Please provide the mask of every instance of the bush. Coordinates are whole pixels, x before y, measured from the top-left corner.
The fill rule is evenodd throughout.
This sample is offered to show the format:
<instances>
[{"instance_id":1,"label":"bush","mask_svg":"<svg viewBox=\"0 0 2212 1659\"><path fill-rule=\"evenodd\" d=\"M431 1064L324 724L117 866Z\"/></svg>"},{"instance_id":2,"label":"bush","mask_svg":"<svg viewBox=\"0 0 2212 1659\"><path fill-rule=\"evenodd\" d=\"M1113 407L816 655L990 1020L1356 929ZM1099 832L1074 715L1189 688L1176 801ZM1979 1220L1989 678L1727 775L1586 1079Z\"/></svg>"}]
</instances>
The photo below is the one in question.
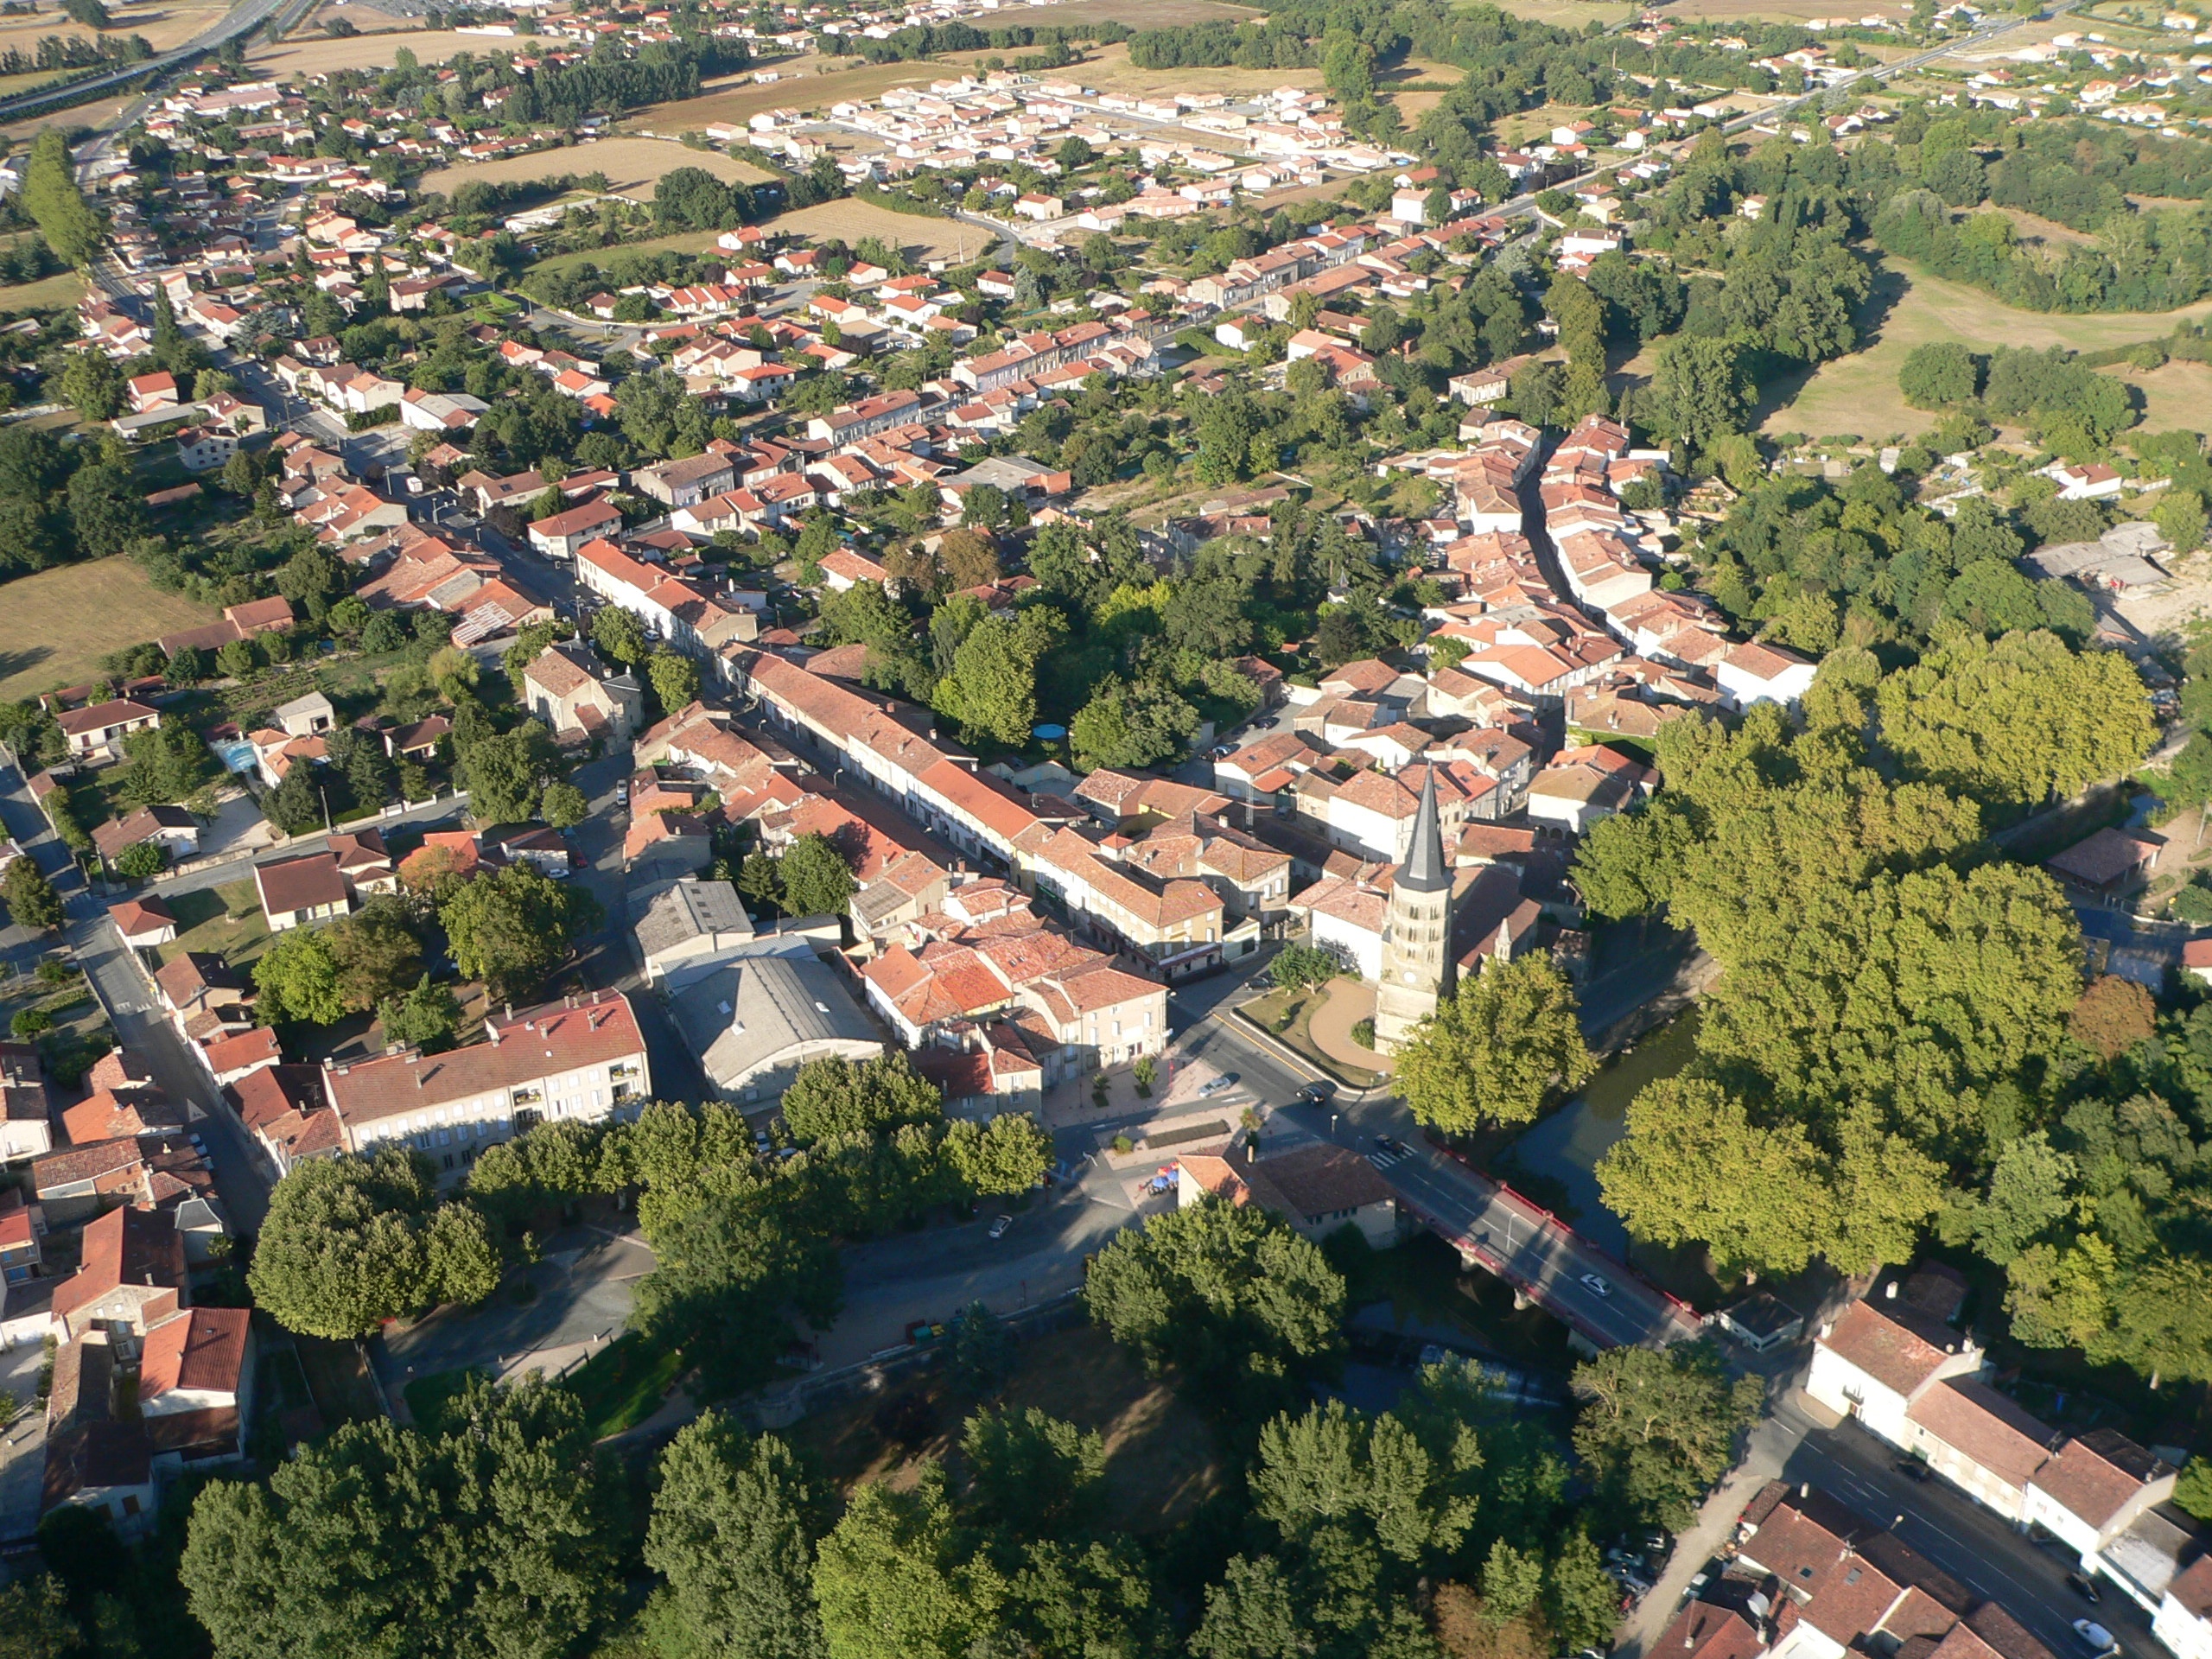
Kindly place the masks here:
<instances>
[{"instance_id":1,"label":"bush","mask_svg":"<svg viewBox=\"0 0 2212 1659\"><path fill-rule=\"evenodd\" d=\"M1372 1052L1375 1046L1376 1029L1374 1021L1370 1019L1363 1019L1354 1025L1351 1033L1353 1042L1360 1047Z\"/></svg>"},{"instance_id":2,"label":"bush","mask_svg":"<svg viewBox=\"0 0 2212 1659\"><path fill-rule=\"evenodd\" d=\"M10 1024L12 1035L18 1039L29 1039L52 1028L54 1022L51 1015L43 1009L30 1007L17 1011Z\"/></svg>"},{"instance_id":3,"label":"bush","mask_svg":"<svg viewBox=\"0 0 2212 1659\"><path fill-rule=\"evenodd\" d=\"M139 842L125 849L117 859L115 867L118 874L129 879L142 880L158 874L166 863L166 851L158 842Z\"/></svg>"}]
</instances>

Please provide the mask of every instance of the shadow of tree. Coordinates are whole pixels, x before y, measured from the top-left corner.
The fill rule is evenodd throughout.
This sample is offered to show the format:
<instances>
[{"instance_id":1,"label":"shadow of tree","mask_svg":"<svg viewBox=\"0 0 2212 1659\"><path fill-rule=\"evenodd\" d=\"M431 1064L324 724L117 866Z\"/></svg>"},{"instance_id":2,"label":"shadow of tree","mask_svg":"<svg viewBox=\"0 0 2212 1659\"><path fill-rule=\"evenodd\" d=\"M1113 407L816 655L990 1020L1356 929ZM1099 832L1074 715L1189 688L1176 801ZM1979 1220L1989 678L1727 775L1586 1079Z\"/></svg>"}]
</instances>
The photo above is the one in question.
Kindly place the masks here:
<instances>
[{"instance_id":1,"label":"shadow of tree","mask_svg":"<svg viewBox=\"0 0 2212 1659\"><path fill-rule=\"evenodd\" d=\"M54 655L50 646L35 646L18 650L0 650L0 683L35 670Z\"/></svg>"},{"instance_id":2,"label":"shadow of tree","mask_svg":"<svg viewBox=\"0 0 2212 1659\"><path fill-rule=\"evenodd\" d=\"M1870 292L1852 316L1858 352L1867 351L1880 342L1885 325L1910 285L1904 274L1888 264L1875 264ZM1822 365L1815 363L1759 384L1758 398L1749 423L1754 431L1773 415L1795 401Z\"/></svg>"}]
</instances>

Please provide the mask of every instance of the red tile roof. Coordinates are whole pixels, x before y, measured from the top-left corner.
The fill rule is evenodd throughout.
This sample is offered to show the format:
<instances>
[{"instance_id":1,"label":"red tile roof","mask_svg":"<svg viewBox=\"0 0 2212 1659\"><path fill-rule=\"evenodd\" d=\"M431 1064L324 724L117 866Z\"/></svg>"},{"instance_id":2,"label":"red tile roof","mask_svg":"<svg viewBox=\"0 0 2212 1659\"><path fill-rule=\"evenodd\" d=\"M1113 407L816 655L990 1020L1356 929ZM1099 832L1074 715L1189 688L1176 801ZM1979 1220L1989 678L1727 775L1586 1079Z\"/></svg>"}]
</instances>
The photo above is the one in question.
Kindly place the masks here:
<instances>
[{"instance_id":1,"label":"red tile roof","mask_svg":"<svg viewBox=\"0 0 2212 1659\"><path fill-rule=\"evenodd\" d=\"M141 1360L140 1399L148 1402L171 1389L237 1394L242 1379L251 1316L247 1309L196 1307L186 1310L147 1332Z\"/></svg>"}]
</instances>

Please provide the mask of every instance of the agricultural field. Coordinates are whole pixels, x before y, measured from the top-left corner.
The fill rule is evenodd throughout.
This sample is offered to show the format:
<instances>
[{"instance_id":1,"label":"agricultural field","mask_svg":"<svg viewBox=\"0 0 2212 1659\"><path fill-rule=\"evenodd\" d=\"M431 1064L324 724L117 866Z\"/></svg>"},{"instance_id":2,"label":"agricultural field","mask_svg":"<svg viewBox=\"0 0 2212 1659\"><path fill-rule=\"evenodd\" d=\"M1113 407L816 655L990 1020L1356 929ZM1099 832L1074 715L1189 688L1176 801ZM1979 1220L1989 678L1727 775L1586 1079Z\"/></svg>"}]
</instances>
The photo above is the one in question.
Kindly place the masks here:
<instances>
[{"instance_id":1,"label":"agricultural field","mask_svg":"<svg viewBox=\"0 0 2212 1659\"><path fill-rule=\"evenodd\" d=\"M625 241L617 246L554 255L531 266L533 271L557 270L588 263L602 265L619 252L646 254L660 252L698 254L715 245L719 232L693 231Z\"/></svg>"},{"instance_id":2,"label":"agricultural field","mask_svg":"<svg viewBox=\"0 0 2212 1659\"><path fill-rule=\"evenodd\" d=\"M772 229L819 238L840 238L849 245L873 235L900 248L910 259L979 257L994 239L979 226L963 221L897 213L856 199L842 199L785 213L767 222Z\"/></svg>"},{"instance_id":3,"label":"agricultural field","mask_svg":"<svg viewBox=\"0 0 2212 1659\"><path fill-rule=\"evenodd\" d=\"M97 672L99 658L122 647L215 620L213 613L181 597L156 590L130 558L118 556L33 574L0 585L0 699L22 699L42 690L89 678Z\"/></svg>"},{"instance_id":4,"label":"agricultural field","mask_svg":"<svg viewBox=\"0 0 2212 1659\"><path fill-rule=\"evenodd\" d=\"M437 171L424 175L423 190L445 194L470 178L495 184L599 172L607 176L610 193L649 200L657 181L666 173L685 165L702 168L726 182L760 182L776 176L767 170L717 150L695 150L670 139L624 136Z\"/></svg>"},{"instance_id":5,"label":"agricultural field","mask_svg":"<svg viewBox=\"0 0 2212 1659\"><path fill-rule=\"evenodd\" d=\"M2103 372L2121 378L2140 390L2145 400L2141 429L2154 432L2177 429L2202 431L2212 427L2212 365L2175 360L2147 373L2116 365Z\"/></svg>"},{"instance_id":6,"label":"agricultural field","mask_svg":"<svg viewBox=\"0 0 2212 1659\"><path fill-rule=\"evenodd\" d=\"M169 3L138 6L118 4L110 7L114 26L110 32L118 36L143 35L157 53L181 45L219 21L227 9L226 0L173 0ZM12 47L31 54L39 39L49 35L95 40L96 32L61 15L58 10L42 9L34 13L0 19L0 52Z\"/></svg>"},{"instance_id":7,"label":"agricultural field","mask_svg":"<svg viewBox=\"0 0 2212 1659\"><path fill-rule=\"evenodd\" d=\"M307 36L257 48L249 54L250 67L257 73L273 78L289 78L349 68L381 69L391 67L397 51L404 46L425 64L442 62L464 51L482 57L497 52L527 53L539 43L527 36L504 37L416 29L339 39Z\"/></svg>"},{"instance_id":8,"label":"agricultural field","mask_svg":"<svg viewBox=\"0 0 2212 1659\"><path fill-rule=\"evenodd\" d=\"M779 67L779 79L766 85L747 85L703 92L699 97L649 107L633 112L624 124L633 130L662 133L699 130L714 123L745 124L753 114L786 106L805 112L821 112L837 101L873 99L893 86L925 84L947 73L945 64L925 61L841 67L851 60L841 59L800 59L795 67Z\"/></svg>"},{"instance_id":9,"label":"agricultural field","mask_svg":"<svg viewBox=\"0 0 2212 1659\"><path fill-rule=\"evenodd\" d=\"M1822 365L1808 378L1761 388L1762 429L1770 433L1796 431L1816 436L1850 431L1872 438L1893 432L1915 433L1935 423L1936 416L1907 408L1897 391L1896 376L1906 355L1916 346L1941 340L1959 340L1980 351L2005 346L2098 350L2165 336L2178 321L2212 315L2212 301L2168 313L2043 314L2007 308L1977 289L1918 273L1897 260L1880 260L1872 305L1872 342L1863 350ZM2201 405L2194 423L2204 422Z\"/></svg>"},{"instance_id":10,"label":"agricultural field","mask_svg":"<svg viewBox=\"0 0 2212 1659\"><path fill-rule=\"evenodd\" d=\"M1679 19L1730 22L1755 20L1796 21L1817 16L1836 15L1836 9L1821 0L1681 0L1680 3L1669 8L1668 15ZM1851 16L1884 13L1902 23L1910 16L1910 7L1896 0L1878 0L1878 3L1852 10ZM1517 5L1507 8L1518 11L1525 10Z\"/></svg>"},{"instance_id":11,"label":"agricultural field","mask_svg":"<svg viewBox=\"0 0 2212 1659\"><path fill-rule=\"evenodd\" d=\"M66 132L87 132L111 123L133 99L128 97L117 97L72 107L67 110L40 112L0 126L0 138L13 143L30 141L47 127L58 127Z\"/></svg>"},{"instance_id":12,"label":"agricultural field","mask_svg":"<svg viewBox=\"0 0 2212 1659\"><path fill-rule=\"evenodd\" d=\"M75 306L86 290L83 276L73 271L62 271L28 284L0 285L0 316L15 316Z\"/></svg>"},{"instance_id":13,"label":"agricultural field","mask_svg":"<svg viewBox=\"0 0 2212 1659\"><path fill-rule=\"evenodd\" d=\"M1235 22L1260 16L1254 9L1213 0L1065 0L1061 3L1040 7L1030 6L1004 14L1006 23L1042 27L1065 27L1114 22L1126 22L1135 29L1180 27L1216 21ZM975 26L987 30L1000 19L985 16L972 20Z\"/></svg>"}]
</instances>

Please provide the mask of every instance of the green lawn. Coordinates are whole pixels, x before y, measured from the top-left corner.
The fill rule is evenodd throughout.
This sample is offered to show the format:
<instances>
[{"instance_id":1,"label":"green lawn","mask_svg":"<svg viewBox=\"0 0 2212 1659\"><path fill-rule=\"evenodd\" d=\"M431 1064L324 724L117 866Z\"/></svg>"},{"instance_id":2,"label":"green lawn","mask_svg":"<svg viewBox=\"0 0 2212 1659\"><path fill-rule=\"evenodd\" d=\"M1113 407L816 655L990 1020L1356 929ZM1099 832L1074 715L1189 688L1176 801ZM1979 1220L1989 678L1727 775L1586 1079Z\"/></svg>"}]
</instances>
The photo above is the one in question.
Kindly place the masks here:
<instances>
[{"instance_id":1,"label":"green lawn","mask_svg":"<svg viewBox=\"0 0 2212 1659\"><path fill-rule=\"evenodd\" d=\"M563 1380L581 1398L594 1440L621 1433L644 1421L658 1409L674 1385L682 1368L680 1351L649 1344L635 1332L624 1335L595 1354Z\"/></svg>"},{"instance_id":2,"label":"green lawn","mask_svg":"<svg viewBox=\"0 0 2212 1659\"><path fill-rule=\"evenodd\" d=\"M264 949L270 934L251 878L242 881L175 894L164 899L177 919L178 935L175 940L158 948L164 963L189 950L217 955L233 966L242 966Z\"/></svg>"}]
</instances>

